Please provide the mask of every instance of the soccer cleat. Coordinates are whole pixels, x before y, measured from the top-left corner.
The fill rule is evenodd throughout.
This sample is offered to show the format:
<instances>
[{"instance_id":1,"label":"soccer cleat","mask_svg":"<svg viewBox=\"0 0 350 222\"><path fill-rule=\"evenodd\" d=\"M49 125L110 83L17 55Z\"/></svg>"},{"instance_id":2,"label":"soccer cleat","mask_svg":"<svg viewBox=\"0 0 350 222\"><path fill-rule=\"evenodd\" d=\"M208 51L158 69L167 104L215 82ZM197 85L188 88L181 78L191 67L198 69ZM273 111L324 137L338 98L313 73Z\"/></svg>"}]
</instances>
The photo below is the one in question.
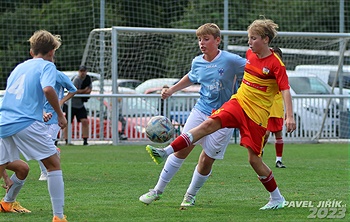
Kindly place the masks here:
<instances>
[{"instance_id":1,"label":"soccer cleat","mask_svg":"<svg viewBox=\"0 0 350 222\"><path fill-rule=\"evenodd\" d=\"M139 200L144 203L147 204L149 204L153 202L154 201L159 200L162 196L163 195L155 190L151 189L150 189L148 193L146 193L139 197Z\"/></svg>"},{"instance_id":2,"label":"soccer cleat","mask_svg":"<svg viewBox=\"0 0 350 222\"><path fill-rule=\"evenodd\" d=\"M39 178L39 181L46 181L47 179L47 173L44 173L42 172Z\"/></svg>"},{"instance_id":3,"label":"soccer cleat","mask_svg":"<svg viewBox=\"0 0 350 222\"><path fill-rule=\"evenodd\" d=\"M159 164L163 162L167 157L166 153L165 153L164 149L161 149L153 147L149 145L147 145L146 148L147 151L151 157L153 161L157 164Z\"/></svg>"},{"instance_id":4,"label":"soccer cleat","mask_svg":"<svg viewBox=\"0 0 350 222\"><path fill-rule=\"evenodd\" d=\"M285 203L285 199L283 196L282 199L278 200L274 200L270 199L270 201L264 206L259 209L261 210L271 210L284 208Z\"/></svg>"},{"instance_id":5,"label":"soccer cleat","mask_svg":"<svg viewBox=\"0 0 350 222\"><path fill-rule=\"evenodd\" d=\"M66 218L66 216L65 214L63 218L59 218L58 216L54 216L52 222L68 222Z\"/></svg>"},{"instance_id":6,"label":"soccer cleat","mask_svg":"<svg viewBox=\"0 0 350 222\"><path fill-rule=\"evenodd\" d=\"M186 193L184 196L184 198L181 204L182 207L187 207L194 206L195 204L195 202L196 196Z\"/></svg>"},{"instance_id":7,"label":"soccer cleat","mask_svg":"<svg viewBox=\"0 0 350 222\"><path fill-rule=\"evenodd\" d=\"M19 202L15 201L16 202L6 202L3 200L1 200L0 205L0 212L4 212L21 213L30 213L31 211L21 206Z\"/></svg>"},{"instance_id":8,"label":"soccer cleat","mask_svg":"<svg viewBox=\"0 0 350 222\"><path fill-rule=\"evenodd\" d=\"M277 161L276 163L276 167L279 168L286 168L286 167L281 161Z\"/></svg>"}]
</instances>

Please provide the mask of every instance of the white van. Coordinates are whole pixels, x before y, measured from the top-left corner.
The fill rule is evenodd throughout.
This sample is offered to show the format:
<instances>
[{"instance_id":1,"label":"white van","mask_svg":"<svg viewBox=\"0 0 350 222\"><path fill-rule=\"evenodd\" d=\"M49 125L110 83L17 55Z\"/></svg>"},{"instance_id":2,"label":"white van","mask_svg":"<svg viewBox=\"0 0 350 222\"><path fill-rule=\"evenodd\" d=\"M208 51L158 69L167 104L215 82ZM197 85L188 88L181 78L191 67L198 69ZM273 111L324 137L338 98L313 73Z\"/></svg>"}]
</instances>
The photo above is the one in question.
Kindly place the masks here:
<instances>
[{"instance_id":1,"label":"white van","mask_svg":"<svg viewBox=\"0 0 350 222\"><path fill-rule=\"evenodd\" d=\"M327 106L328 100L325 98L298 98L293 101L293 106L294 116L297 123L298 128L295 133L299 136L304 135L314 136L320 130L322 122ZM287 70L287 74L289 79L290 90L292 97L298 95L332 95L330 86L325 83L316 76L311 74L308 74L304 72ZM327 117L323 128L323 132L329 135L331 134L335 137L339 127L339 119L337 107L337 102L333 101L330 105L327 113Z\"/></svg>"},{"instance_id":2,"label":"white van","mask_svg":"<svg viewBox=\"0 0 350 222\"><path fill-rule=\"evenodd\" d=\"M335 77L338 70L338 66L336 65L298 65L295 67L295 71L300 72L311 75L315 75L319 78L324 82L331 86L332 86ZM343 92L342 94L350 95L350 65L344 65L343 68ZM340 93L339 85L339 81L337 81L334 90L335 95Z\"/></svg>"}]
</instances>

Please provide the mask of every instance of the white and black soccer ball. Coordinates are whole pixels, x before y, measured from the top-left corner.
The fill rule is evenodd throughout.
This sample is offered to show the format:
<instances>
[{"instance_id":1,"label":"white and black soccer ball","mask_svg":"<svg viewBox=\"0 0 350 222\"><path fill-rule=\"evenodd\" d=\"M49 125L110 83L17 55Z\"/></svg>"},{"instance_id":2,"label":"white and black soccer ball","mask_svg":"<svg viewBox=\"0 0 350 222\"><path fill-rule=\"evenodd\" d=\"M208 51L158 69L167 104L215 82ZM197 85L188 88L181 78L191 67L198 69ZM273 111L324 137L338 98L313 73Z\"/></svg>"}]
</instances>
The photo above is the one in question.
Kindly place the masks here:
<instances>
[{"instance_id":1,"label":"white and black soccer ball","mask_svg":"<svg viewBox=\"0 0 350 222\"><path fill-rule=\"evenodd\" d=\"M173 137L175 129L172 123L167 117L163 116L153 116L149 121L146 128L146 134L149 139L153 142L159 143L163 143L168 141Z\"/></svg>"}]
</instances>

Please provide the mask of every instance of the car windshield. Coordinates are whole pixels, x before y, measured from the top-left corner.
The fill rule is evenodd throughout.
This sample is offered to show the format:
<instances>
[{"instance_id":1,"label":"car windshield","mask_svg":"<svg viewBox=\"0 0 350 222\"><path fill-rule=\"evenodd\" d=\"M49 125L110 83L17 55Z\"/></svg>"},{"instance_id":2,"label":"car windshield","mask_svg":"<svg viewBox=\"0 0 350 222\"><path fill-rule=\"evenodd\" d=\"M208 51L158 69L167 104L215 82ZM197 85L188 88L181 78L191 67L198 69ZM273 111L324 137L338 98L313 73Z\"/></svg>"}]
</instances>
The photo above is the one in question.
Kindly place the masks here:
<instances>
[{"instance_id":1,"label":"car windshield","mask_svg":"<svg viewBox=\"0 0 350 222\"><path fill-rule=\"evenodd\" d=\"M312 77L306 76L308 77L303 77L289 76L289 82L290 86L292 89L296 94L331 94L330 90L321 80L316 77Z\"/></svg>"}]
</instances>

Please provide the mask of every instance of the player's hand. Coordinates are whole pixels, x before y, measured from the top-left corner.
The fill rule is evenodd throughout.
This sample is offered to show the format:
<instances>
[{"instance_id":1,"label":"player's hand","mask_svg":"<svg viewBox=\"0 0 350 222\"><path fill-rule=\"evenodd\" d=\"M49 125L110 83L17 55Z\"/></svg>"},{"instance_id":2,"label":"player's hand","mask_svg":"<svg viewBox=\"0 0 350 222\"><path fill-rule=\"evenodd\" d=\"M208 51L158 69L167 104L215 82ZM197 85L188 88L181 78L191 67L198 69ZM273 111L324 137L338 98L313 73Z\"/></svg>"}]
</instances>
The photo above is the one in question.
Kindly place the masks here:
<instances>
[{"instance_id":1,"label":"player's hand","mask_svg":"<svg viewBox=\"0 0 350 222\"><path fill-rule=\"evenodd\" d=\"M288 133L292 133L296 128L296 124L294 118L292 117L287 118L289 117L287 117L285 121L286 129L286 130Z\"/></svg>"},{"instance_id":2,"label":"player's hand","mask_svg":"<svg viewBox=\"0 0 350 222\"><path fill-rule=\"evenodd\" d=\"M44 122L48 122L52 117L52 113L45 113L44 112L43 117Z\"/></svg>"},{"instance_id":3,"label":"player's hand","mask_svg":"<svg viewBox=\"0 0 350 222\"><path fill-rule=\"evenodd\" d=\"M4 182L6 183L1 185L6 191L7 193L8 191L11 187L13 185L13 181L12 180L8 178L9 179L5 179Z\"/></svg>"},{"instance_id":4,"label":"player's hand","mask_svg":"<svg viewBox=\"0 0 350 222\"><path fill-rule=\"evenodd\" d=\"M67 125L67 119L63 116L59 116L58 119L58 125L62 128L60 129L64 129Z\"/></svg>"},{"instance_id":5,"label":"player's hand","mask_svg":"<svg viewBox=\"0 0 350 222\"><path fill-rule=\"evenodd\" d=\"M169 91L169 87L168 86L164 86L161 91L161 97L163 100L166 99L172 95L173 94Z\"/></svg>"}]
</instances>

